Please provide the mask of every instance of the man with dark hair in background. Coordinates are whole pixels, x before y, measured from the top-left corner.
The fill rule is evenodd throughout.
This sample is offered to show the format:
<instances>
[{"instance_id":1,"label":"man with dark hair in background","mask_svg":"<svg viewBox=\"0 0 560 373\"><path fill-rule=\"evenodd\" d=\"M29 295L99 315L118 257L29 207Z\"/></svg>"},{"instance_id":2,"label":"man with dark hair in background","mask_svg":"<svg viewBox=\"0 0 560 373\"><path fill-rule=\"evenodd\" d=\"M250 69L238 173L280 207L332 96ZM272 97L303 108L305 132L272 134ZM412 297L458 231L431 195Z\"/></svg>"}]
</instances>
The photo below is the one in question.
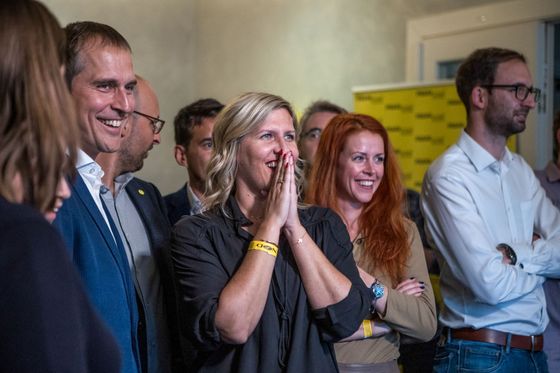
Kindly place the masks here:
<instances>
[{"instance_id":1,"label":"man with dark hair in background","mask_svg":"<svg viewBox=\"0 0 560 373\"><path fill-rule=\"evenodd\" d=\"M95 160L101 152L116 152L121 144L121 132L135 107L133 94L136 84L136 78L133 71L131 49L125 38L110 26L94 22L76 22L66 26L67 45L66 54L67 63L65 73L70 91L75 100L81 134L81 148L78 152L77 175L72 185L72 194L58 213L54 225L59 229L74 262L83 279L90 297L99 313L116 337L123 360L123 372L130 373L140 372L138 336L138 309L135 290L125 251L117 229L100 196L103 171Z\"/></svg>"},{"instance_id":2,"label":"man with dark hair in background","mask_svg":"<svg viewBox=\"0 0 560 373\"><path fill-rule=\"evenodd\" d=\"M524 56L515 51L498 48L487 48L474 51L460 66L456 79L457 91L467 111L467 124L457 143L452 146L431 165L424 179L421 202L429 242L436 248L441 267L440 283L444 305L439 318L444 328L434 363L434 372L479 371L506 372L547 372L547 366L542 334L548 322L543 284L547 277L560 277L560 213L548 199L530 167L521 156L510 152L505 145L509 137L525 130L527 116L539 100L540 91L535 88Z\"/></svg>"},{"instance_id":3,"label":"man with dark hair in background","mask_svg":"<svg viewBox=\"0 0 560 373\"><path fill-rule=\"evenodd\" d=\"M174 123L176 144L174 150L175 159L178 164L187 169L188 177L188 182L176 192L165 196L169 219L173 226L183 215L193 215L202 212L203 206L203 199L206 177L206 169L211 156L213 144L212 139L212 134L216 116L225 106L213 98L199 100L182 108L175 117Z\"/></svg>"}]
</instances>

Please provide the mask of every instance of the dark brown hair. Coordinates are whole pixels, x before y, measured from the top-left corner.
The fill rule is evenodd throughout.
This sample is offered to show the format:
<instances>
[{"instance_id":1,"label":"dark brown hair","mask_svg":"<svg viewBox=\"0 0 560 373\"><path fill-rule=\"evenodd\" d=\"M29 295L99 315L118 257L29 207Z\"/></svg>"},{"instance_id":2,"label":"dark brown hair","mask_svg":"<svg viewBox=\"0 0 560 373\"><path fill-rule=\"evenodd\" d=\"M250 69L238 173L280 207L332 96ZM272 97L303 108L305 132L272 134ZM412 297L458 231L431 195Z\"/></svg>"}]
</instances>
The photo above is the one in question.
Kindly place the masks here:
<instances>
[{"instance_id":1,"label":"dark brown hair","mask_svg":"<svg viewBox=\"0 0 560 373\"><path fill-rule=\"evenodd\" d=\"M65 28L67 44L66 53L66 82L70 88L73 78L81 72L84 66L81 57L81 53L84 49L99 45L104 46L113 46L131 52L131 47L125 38L111 26L91 21L82 21L68 24Z\"/></svg>"},{"instance_id":2,"label":"dark brown hair","mask_svg":"<svg viewBox=\"0 0 560 373\"><path fill-rule=\"evenodd\" d=\"M456 87L458 94L468 113L470 109L470 95L475 86L486 85L490 85L494 84L495 76L498 65L505 62L516 59L526 63L525 57L521 54L512 50L492 47L476 50L468 56L466 60L461 64L457 72L456 79Z\"/></svg>"}]
</instances>

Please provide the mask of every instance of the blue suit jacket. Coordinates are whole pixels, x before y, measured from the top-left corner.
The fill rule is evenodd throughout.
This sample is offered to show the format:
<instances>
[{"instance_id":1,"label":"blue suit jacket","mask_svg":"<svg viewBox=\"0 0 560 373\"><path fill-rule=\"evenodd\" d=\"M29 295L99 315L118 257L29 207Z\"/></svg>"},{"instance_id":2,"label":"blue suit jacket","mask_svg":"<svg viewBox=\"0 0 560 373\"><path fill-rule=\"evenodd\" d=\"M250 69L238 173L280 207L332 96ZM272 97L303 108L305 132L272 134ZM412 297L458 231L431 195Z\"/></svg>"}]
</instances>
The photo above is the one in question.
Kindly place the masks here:
<instances>
[{"instance_id":1,"label":"blue suit jacket","mask_svg":"<svg viewBox=\"0 0 560 373\"><path fill-rule=\"evenodd\" d=\"M164 197L168 213L169 220L172 226L184 215L190 215L191 207L189 203L186 189L187 185L185 184L181 189Z\"/></svg>"},{"instance_id":2,"label":"blue suit jacket","mask_svg":"<svg viewBox=\"0 0 560 373\"><path fill-rule=\"evenodd\" d=\"M137 334L138 320L138 307L136 301L136 296L126 255L117 230L113 227L114 238L81 176L77 174L75 182L71 186L72 196L64 204L58 213L54 225L59 229L69 251L70 256L77 267L83 279L90 297L100 314L116 337L121 351L123 364L123 372L130 373L140 372ZM109 214L107 214L111 223L114 227Z\"/></svg>"}]
</instances>

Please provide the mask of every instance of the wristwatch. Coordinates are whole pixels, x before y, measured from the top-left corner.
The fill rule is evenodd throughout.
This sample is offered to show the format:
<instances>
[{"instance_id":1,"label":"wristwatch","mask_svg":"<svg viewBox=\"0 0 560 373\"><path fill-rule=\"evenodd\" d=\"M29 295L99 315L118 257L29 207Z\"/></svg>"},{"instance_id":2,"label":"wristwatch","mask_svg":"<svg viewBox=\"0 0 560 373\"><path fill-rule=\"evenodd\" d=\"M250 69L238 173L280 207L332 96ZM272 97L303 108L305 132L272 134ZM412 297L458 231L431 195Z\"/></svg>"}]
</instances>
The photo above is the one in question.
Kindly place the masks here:
<instances>
[{"instance_id":1,"label":"wristwatch","mask_svg":"<svg viewBox=\"0 0 560 373\"><path fill-rule=\"evenodd\" d=\"M512 247L505 243L501 243L496 246L496 250L502 251L505 256L510 260L510 265L515 265L517 261L517 257L515 252Z\"/></svg>"},{"instance_id":2,"label":"wristwatch","mask_svg":"<svg viewBox=\"0 0 560 373\"><path fill-rule=\"evenodd\" d=\"M372 293L373 297L373 298L370 309L370 313L374 313L375 311L376 301L384 295L385 291L385 287L377 278L376 281L371 285L370 289Z\"/></svg>"}]
</instances>

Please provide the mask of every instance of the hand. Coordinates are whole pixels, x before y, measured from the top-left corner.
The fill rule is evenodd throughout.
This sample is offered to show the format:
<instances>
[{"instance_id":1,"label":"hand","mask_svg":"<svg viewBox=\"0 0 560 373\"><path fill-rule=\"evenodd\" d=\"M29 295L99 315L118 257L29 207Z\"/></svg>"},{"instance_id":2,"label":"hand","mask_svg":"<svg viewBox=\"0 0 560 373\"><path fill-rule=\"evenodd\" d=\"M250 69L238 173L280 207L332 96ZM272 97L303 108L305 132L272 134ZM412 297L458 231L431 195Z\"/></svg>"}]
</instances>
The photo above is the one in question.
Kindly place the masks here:
<instances>
[{"instance_id":1,"label":"hand","mask_svg":"<svg viewBox=\"0 0 560 373\"><path fill-rule=\"evenodd\" d=\"M269 187L263 223L264 222L275 224L281 228L285 226L290 210L290 185L293 181L293 176L287 172L287 157L288 153L282 150L278 157L277 167L276 168Z\"/></svg>"},{"instance_id":2,"label":"hand","mask_svg":"<svg viewBox=\"0 0 560 373\"><path fill-rule=\"evenodd\" d=\"M497 248L497 249L502 255L502 263L506 265L510 265L511 263L511 261L508 256L504 248L500 247Z\"/></svg>"},{"instance_id":3,"label":"hand","mask_svg":"<svg viewBox=\"0 0 560 373\"><path fill-rule=\"evenodd\" d=\"M395 290L404 294L416 296L417 297L422 295L425 289L425 285L423 281L419 281L415 278L411 278L404 281L398 284Z\"/></svg>"},{"instance_id":4,"label":"hand","mask_svg":"<svg viewBox=\"0 0 560 373\"><path fill-rule=\"evenodd\" d=\"M296 236L299 237L304 233L304 229L301 225L298 213L298 201L295 171L295 160L291 152L287 152L284 158L285 162L284 163L284 183L286 187L287 198L289 202L288 215L284 225L284 229L291 232Z\"/></svg>"}]
</instances>

